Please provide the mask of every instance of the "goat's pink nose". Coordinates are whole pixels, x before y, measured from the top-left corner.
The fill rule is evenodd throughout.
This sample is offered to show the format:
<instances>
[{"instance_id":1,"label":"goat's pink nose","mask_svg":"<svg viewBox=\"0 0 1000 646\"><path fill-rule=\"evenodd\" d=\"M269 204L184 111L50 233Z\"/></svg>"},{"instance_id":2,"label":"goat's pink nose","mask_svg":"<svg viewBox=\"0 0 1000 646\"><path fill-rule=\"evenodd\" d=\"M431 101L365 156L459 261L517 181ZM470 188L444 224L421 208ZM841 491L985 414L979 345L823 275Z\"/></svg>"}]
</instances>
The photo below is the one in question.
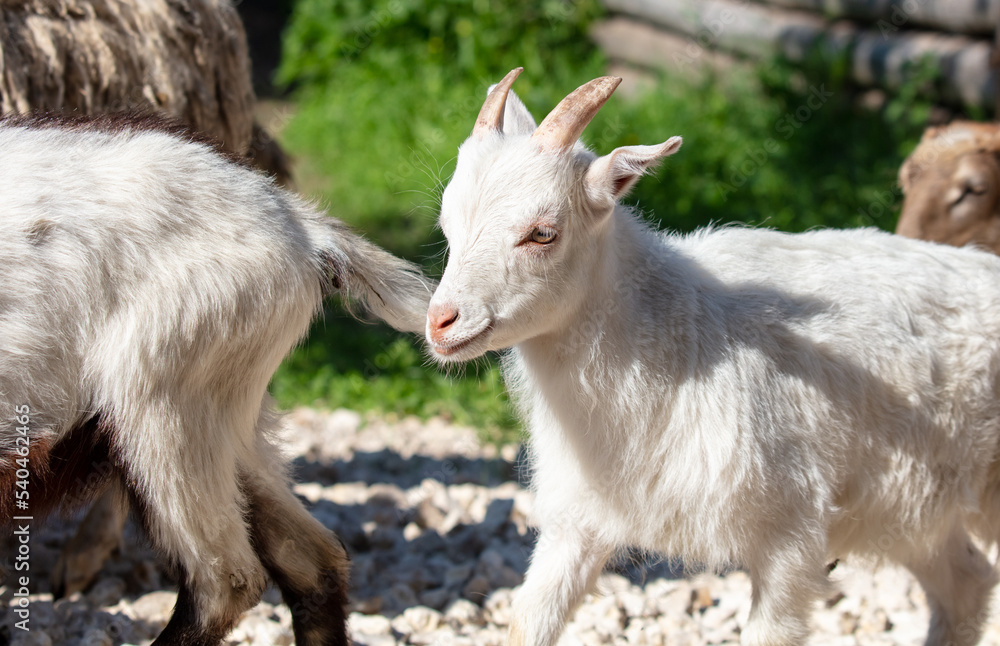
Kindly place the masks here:
<instances>
[{"instance_id":1,"label":"goat's pink nose","mask_svg":"<svg viewBox=\"0 0 1000 646\"><path fill-rule=\"evenodd\" d=\"M428 311L428 319L430 335L433 341L437 341L440 335L444 333L459 317L459 313L457 309L448 305L432 305Z\"/></svg>"}]
</instances>

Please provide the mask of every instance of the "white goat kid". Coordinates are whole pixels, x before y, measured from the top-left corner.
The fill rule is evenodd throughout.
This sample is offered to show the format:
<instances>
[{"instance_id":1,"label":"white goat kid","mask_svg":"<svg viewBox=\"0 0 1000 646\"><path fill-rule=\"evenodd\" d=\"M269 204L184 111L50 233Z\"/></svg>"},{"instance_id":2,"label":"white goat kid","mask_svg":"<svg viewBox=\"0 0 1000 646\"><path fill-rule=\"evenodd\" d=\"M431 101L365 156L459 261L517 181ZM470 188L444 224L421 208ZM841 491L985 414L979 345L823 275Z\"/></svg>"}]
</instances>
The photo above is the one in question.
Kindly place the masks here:
<instances>
[{"instance_id":1,"label":"white goat kid","mask_svg":"<svg viewBox=\"0 0 1000 646\"><path fill-rule=\"evenodd\" d=\"M401 329L422 331L430 290L413 266L364 241L258 173L245 168L163 122L144 118L103 117L95 119L15 118L0 121L0 399L0 526L9 525L14 515L40 516L46 508L67 499L81 502L108 483L129 497L155 547L179 569L180 590L173 617L155 642L157 646L213 646L223 640L242 612L257 603L270 574L291 608L298 646L344 646L348 557L340 541L313 518L290 491L274 436L276 418L266 409L266 387L279 362L306 331L325 294L340 288L360 298L374 313ZM14 509L15 494L29 503L30 514ZM27 489L18 488L20 468L30 472Z\"/></svg>"},{"instance_id":2,"label":"white goat kid","mask_svg":"<svg viewBox=\"0 0 1000 646\"><path fill-rule=\"evenodd\" d=\"M510 88L516 69L490 92L470 138L461 146L454 176L444 193L440 221L450 247L447 268L428 310L427 337L439 362L468 361L489 350L514 347L504 360L507 383L528 422L539 539L524 585L516 597L509 644L543 646L556 643L568 618L613 552L629 545L710 565L746 567L754 584L752 610L741 640L751 646L800 644L806 640L813 603L828 591L828 559L849 554L899 561L918 576L933 610L928 645L977 643L996 574L967 531L993 543L1000 533L1000 259L985 253L937 246L872 230L818 231L796 235L734 227L677 237L654 232L618 200L644 172L681 145L677 136L658 146L629 146L597 158L576 140L620 80L606 77L586 84L564 99L538 127Z\"/></svg>"}]
</instances>

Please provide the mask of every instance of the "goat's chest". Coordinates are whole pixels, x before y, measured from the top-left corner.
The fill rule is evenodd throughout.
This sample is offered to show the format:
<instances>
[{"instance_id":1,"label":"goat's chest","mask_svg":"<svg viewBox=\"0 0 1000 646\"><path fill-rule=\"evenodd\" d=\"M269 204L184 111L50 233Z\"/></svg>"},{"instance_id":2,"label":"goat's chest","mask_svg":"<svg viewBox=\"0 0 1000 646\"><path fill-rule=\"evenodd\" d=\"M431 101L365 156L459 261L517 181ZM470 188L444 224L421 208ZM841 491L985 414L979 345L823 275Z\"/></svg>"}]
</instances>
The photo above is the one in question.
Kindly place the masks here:
<instances>
[{"instance_id":1,"label":"goat's chest","mask_svg":"<svg viewBox=\"0 0 1000 646\"><path fill-rule=\"evenodd\" d=\"M610 388L592 399L580 396L582 389L554 389L551 384L537 391L546 398L538 400L531 421L537 520L542 525L570 515L572 523L588 525L619 543L666 551L681 541L686 544L703 542L698 538L704 527L704 514L732 498L735 484L728 473L733 453L716 443L706 446L700 433L681 430L672 418L667 399L635 403L617 395L621 388Z\"/></svg>"}]
</instances>

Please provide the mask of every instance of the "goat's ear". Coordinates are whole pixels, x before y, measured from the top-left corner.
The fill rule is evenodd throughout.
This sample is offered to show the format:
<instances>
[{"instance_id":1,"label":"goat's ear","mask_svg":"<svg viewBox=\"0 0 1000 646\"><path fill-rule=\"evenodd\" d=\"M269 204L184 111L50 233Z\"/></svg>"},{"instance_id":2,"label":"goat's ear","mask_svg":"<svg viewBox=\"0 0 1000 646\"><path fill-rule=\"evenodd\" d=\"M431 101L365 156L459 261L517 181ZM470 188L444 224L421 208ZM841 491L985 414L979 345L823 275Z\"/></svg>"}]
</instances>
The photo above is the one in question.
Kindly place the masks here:
<instances>
[{"instance_id":1,"label":"goat's ear","mask_svg":"<svg viewBox=\"0 0 1000 646\"><path fill-rule=\"evenodd\" d=\"M918 173L919 169L912 159L907 158L899 169L897 181L904 195L908 192L910 187L915 180Z\"/></svg>"},{"instance_id":2,"label":"goat's ear","mask_svg":"<svg viewBox=\"0 0 1000 646\"><path fill-rule=\"evenodd\" d=\"M610 197L615 200L619 199L627 193L641 176L656 166L662 159L675 153L681 147L682 137L676 136L659 145L643 145L620 147L608 154L593 161L587 172L586 179L589 189L596 196Z\"/></svg>"},{"instance_id":3,"label":"goat's ear","mask_svg":"<svg viewBox=\"0 0 1000 646\"><path fill-rule=\"evenodd\" d=\"M534 119L524 104L514 92L510 91L507 96L505 107L503 133L509 135L531 135L536 129L536 124Z\"/></svg>"}]
</instances>

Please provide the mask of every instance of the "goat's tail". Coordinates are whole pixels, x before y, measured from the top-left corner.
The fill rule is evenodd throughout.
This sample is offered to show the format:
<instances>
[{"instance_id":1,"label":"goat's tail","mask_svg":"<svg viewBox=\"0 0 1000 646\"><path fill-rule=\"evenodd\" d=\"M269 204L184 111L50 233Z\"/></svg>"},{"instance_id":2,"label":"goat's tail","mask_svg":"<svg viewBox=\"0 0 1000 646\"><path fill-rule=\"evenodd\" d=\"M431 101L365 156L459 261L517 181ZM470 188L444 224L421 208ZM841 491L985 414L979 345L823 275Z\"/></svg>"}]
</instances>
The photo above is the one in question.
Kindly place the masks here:
<instances>
[{"instance_id":1,"label":"goat's tail","mask_svg":"<svg viewBox=\"0 0 1000 646\"><path fill-rule=\"evenodd\" d=\"M326 218L333 232L333 239L320 250L326 274L328 291L340 291L346 296L345 303L350 307L352 301L361 303L366 309L398 330L420 333L424 331L429 301L436 287L436 281L425 277L417 266L393 255L349 230L345 224L331 218Z\"/></svg>"}]
</instances>

